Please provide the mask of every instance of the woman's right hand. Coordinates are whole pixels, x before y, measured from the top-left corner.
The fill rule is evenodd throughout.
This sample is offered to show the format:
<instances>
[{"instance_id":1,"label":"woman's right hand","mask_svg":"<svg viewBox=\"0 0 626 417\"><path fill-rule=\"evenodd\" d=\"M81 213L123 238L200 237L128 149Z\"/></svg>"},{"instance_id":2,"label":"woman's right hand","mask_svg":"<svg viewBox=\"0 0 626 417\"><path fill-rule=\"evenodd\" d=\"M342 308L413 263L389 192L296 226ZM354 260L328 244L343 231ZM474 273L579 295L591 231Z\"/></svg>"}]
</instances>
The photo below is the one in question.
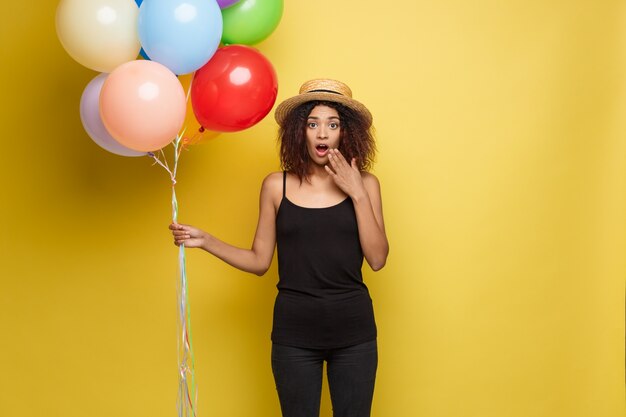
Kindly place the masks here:
<instances>
[{"instance_id":1,"label":"woman's right hand","mask_svg":"<svg viewBox=\"0 0 626 417\"><path fill-rule=\"evenodd\" d=\"M182 243L186 248L194 248L203 247L208 237L207 233L197 228L188 225L175 223L171 223L169 227L174 237L174 244L179 247Z\"/></svg>"}]
</instances>

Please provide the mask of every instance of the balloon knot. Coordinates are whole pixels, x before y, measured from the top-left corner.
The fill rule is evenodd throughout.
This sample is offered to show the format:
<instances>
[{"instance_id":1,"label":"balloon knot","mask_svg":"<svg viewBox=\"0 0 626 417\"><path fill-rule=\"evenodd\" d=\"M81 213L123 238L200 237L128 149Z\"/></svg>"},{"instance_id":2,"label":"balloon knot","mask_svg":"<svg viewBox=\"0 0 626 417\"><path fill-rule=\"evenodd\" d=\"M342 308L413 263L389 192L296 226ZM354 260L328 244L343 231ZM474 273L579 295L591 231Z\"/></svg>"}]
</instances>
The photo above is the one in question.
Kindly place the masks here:
<instances>
[{"instance_id":1,"label":"balloon knot","mask_svg":"<svg viewBox=\"0 0 626 417\"><path fill-rule=\"evenodd\" d=\"M202 126L200 126L199 131L200 132L204 132L205 130L206 129Z\"/></svg>"}]
</instances>

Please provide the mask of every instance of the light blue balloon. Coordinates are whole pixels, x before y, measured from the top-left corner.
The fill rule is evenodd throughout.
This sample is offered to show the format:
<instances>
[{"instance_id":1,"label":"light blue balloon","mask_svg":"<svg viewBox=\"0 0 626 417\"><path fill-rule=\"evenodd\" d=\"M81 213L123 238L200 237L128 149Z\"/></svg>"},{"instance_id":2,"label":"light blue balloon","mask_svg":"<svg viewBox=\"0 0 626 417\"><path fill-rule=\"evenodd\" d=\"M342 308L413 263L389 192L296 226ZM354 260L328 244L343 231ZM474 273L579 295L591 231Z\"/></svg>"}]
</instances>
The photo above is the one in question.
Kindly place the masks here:
<instances>
[{"instance_id":1,"label":"light blue balloon","mask_svg":"<svg viewBox=\"0 0 626 417\"><path fill-rule=\"evenodd\" d=\"M140 52L141 57L145 59L146 60L150 60L149 56L148 56L143 48L141 48L139 54Z\"/></svg>"},{"instance_id":2,"label":"light blue balloon","mask_svg":"<svg viewBox=\"0 0 626 417\"><path fill-rule=\"evenodd\" d=\"M221 39L223 25L221 11L216 0L144 0L139 8L138 25L139 38L145 52L151 60L162 64L178 75L193 72L206 64L216 51Z\"/></svg>"}]
</instances>

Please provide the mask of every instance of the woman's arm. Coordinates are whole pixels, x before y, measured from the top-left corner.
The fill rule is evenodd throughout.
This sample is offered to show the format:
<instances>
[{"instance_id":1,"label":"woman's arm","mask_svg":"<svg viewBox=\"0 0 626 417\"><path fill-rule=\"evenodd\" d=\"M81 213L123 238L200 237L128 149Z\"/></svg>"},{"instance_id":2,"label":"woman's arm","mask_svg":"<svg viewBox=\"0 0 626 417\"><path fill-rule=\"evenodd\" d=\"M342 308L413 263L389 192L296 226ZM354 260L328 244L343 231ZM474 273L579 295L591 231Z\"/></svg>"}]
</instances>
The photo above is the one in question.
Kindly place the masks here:
<instances>
[{"instance_id":1,"label":"woman's arm","mask_svg":"<svg viewBox=\"0 0 626 417\"><path fill-rule=\"evenodd\" d=\"M363 181L366 191L363 195L354 197L353 200L359 231L359 238L364 255L368 263L373 270L377 271L384 267L389 251L389 246L385 231L382 209L382 201L379 181L374 175L364 172Z\"/></svg>"},{"instance_id":2,"label":"woman's arm","mask_svg":"<svg viewBox=\"0 0 626 417\"><path fill-rule=\"evenodd\" d=\"M380 185L376 177L372 174L359 172L354 159L349 165L338 150L330 150L329 159L332 169L326 166L326 170L332 176L336 183L353 201L358 226L360 243L364 256L371 268L375 271L379 270L385 265L389 250L389 247L385 231L382 209L382 200L380 190Z\"/></svg>"},{"instance_id":3,"label":"woman's arm","mask_svg":"<svg viewBox=\"0 0 626 417\"><path fill-rule=\"evenodd\" d=\"M224 242L206 232L192 226L172 223L169 227L174 235L174 242L177 246L183 244L188 248L202 248L235 268L261 276L269 269L274 252L276 239L275 232L276 202L276 192L280 193L282 184L279 172L267 176L263 182L260 197L259 218L255 235L251 249L239 248Z\"/></svg>"}]
</instances>

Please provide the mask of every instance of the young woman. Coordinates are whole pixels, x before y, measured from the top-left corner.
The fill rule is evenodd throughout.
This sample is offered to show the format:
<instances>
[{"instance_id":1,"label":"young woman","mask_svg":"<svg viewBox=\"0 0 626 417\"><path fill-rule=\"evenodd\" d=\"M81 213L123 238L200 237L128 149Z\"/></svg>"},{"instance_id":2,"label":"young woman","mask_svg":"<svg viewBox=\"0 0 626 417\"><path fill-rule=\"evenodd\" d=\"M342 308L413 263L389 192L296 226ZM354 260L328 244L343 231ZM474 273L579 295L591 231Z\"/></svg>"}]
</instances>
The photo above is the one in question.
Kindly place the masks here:
<instances>
[{"instance_id":1,"label":"young woman","mask_svg":"<svg viewBox=\"0 0 626 417\"><path fill-rule=\"evenodd\" d=\"M201 248L240 270L262 275L268 270L277 245L279 278L272 333L272 366L283 417L319 417L323 362L327 361L327 372L334 417L364 417L370 414L377 364L376 327L371 298L362 278L361 268L364 257L373 270L380 270L385 264L389 249L383 219L380 185L376 177L367 171L372 165L375 147L371 132L372 116L366 107L354 99L348 86L336 80L316 79L303 84L298 95L283 102L276 108L275 117L280 127L279 135L282 172L271 173L263 180L258 224L251 250L234 247L195 227L179 224L170 224L176 245L184 244L188 248Z\"/></svg>"}]
</instances>

